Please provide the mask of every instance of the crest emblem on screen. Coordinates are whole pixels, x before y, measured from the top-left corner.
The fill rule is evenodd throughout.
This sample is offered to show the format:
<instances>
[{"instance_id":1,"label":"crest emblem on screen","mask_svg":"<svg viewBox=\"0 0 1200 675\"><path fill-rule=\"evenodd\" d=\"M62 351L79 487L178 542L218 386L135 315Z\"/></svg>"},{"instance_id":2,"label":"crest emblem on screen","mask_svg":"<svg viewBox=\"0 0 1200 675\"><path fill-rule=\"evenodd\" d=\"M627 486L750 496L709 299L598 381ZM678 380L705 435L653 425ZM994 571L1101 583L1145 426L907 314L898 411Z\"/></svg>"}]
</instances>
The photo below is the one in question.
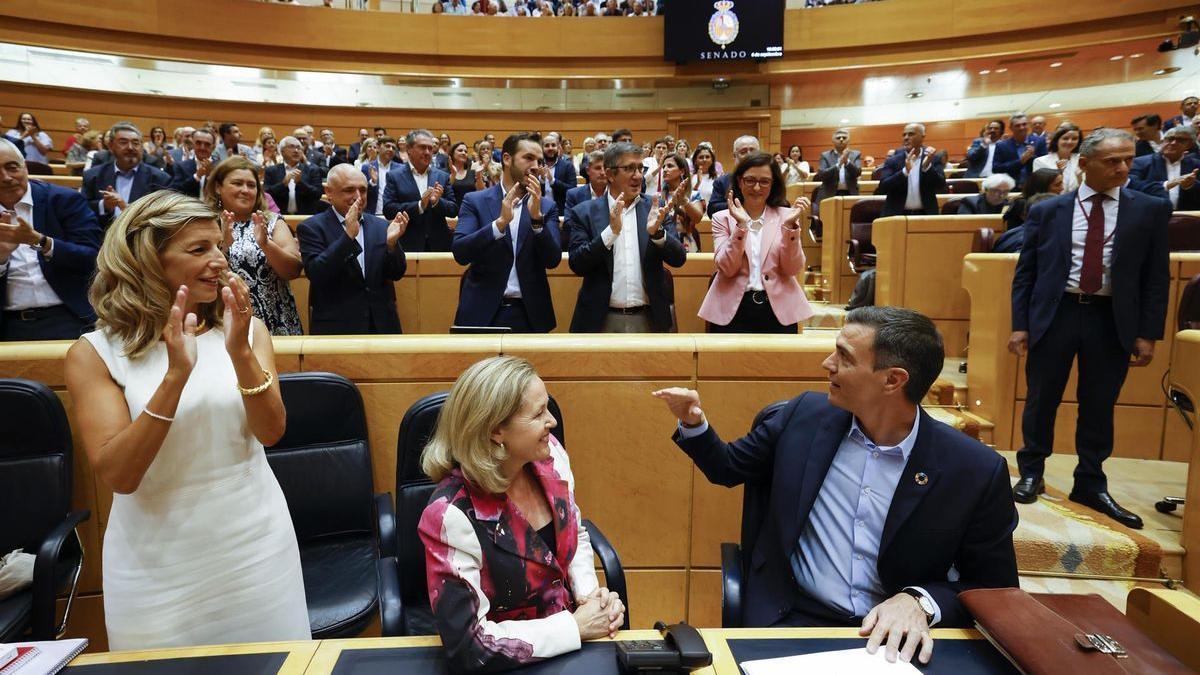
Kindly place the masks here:
<instances>
[{"instance_id":1,"label":"crest emblem on screen","mask_svg":"<svg viewBox=\"0 0 1200 675\"><path fill-rule=\"evenodd\" d=\"M717 11L711 17L708 26L708 34L713 43L724 49L736 39L740 28L740 22L737 16L732 10L734 6L734 0L721 0L714 3L714 7Z\"/></svg>"}]
</instances>

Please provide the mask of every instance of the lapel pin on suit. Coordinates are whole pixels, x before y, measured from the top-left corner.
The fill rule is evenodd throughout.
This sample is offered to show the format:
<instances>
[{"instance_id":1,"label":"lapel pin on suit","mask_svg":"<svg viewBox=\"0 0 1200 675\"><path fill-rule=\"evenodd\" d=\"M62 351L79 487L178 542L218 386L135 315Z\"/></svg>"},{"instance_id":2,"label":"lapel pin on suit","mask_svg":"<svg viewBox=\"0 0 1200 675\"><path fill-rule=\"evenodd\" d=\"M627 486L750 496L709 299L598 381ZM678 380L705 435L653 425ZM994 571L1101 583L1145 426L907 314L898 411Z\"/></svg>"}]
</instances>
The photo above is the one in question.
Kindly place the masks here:
<instances>
[{"instance_id":1,"label":"lapel pin on suit","mask_svg":"<svg viewBox=\"0 0 1200 675\"><path fill-rule=\"evenodd\" d=\"M915 482L919 486L923 486L927 485L929 480L927 474L923 472L919 472L914 475Z\"/></svg>"}]
</instances>

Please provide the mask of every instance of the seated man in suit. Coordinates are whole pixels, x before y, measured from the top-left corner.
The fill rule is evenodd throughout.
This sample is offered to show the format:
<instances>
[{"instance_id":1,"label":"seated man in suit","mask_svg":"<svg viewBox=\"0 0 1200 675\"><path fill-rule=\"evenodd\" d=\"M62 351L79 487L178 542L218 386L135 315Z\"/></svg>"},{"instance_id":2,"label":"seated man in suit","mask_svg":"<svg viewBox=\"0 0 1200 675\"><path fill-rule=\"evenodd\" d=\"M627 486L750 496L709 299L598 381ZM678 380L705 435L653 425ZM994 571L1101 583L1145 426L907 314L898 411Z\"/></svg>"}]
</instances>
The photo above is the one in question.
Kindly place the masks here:
<instances>
[{"instance_id":1,"label":"seated man in suit","mask_svg":"<svg viewBox=\"0 0 1200 675\"><path fill-rule=\"evenodd\" d=\"M239 126L233 122L221 123L217 131L220 137L220 142L212 154L216 164L232 156L243 156L253 160L254 156L253 147L240 143L242 136Z\"/></svg>"},{"instance_id":2,"label":"seated man in suit","mask_svg":"<svg viewBox=\"0 0 1200 675\"><path fill-rule=\"evenodd\" d=\"M209 175L217 162L213 158L213 152L216 146L215 136L211 129L204 128L192 131L191 138L193 153L192 158L178 161L172 164L173 178L171 185L171 189L196 198L200 198Z\"/></svg>"},{"instance_id":3,"label":"seated man in suit","mask_svg":"<svg viewBox=\"0 0 1200 675\"><path fill-rule=\"evenodd\" d=\"M565 207L566 193L577 186L577 173L570 158L561 154L561 136L556 132L551 132L542 138L543 150L543 157L545 164L543 181L550 184L552 189L548 196L552 197L556 205L558 213L562 214Z\"/></svg>"},{"instance_id":4,"label":"seated man in suit","mask_svg":"<svg viewBox=\"0 0 1200 675\"><path fill-rule=\"evenodd\" d=\"M8 139L0 139L0 301L4 302L0 316L0 341L75 339L89 331L96 318L87 296L87 289L93 274L102 233L95 215L78 191L37 181L29 182L25 159Z\"/></svg>"},{"instance_id":5,"label":"seated man in suit","mask_svg":"<svg viewBox=\"0 0 1200 675\"><path fill-rule=\"evenodd\" d=\"M334 166L351 161L347 159L347 149L336 144L333 131L329 129L323 129L320 134L321 140L321 147L312 149L308 157L309 161L320 169L324 175Z\"/></svg>"},{"instance_id":6,"label":"seated man in suit","mask_svg":"<svg viewBox=\"0 0 1200 675\"><path fill-rule=\"evenodd\" d=\"M894 660L902 639L901 657L907 662L920 650L920 661L928 662L932 649L930 626L970 627L973 620L956 595L971 588L1018 586L1013 536L1018 516L1009 496L1009 474L1005 460L994 451L923 412L920 403L943 368L943 340L931 320L914 311L895 307L864 307L849 312L833 353L822 364L828 372L829 393L804 392L737 442L726 443L706 421L697 391L675 388L654 392L680 421L674 439L712 483L731 487L748 482L770 487L769 505L753 550L749 550L743 614L747 626L859 626L870 653L886 642L889 660Z\"/></svg>"},{"instance_id":7,"label":"seated man in suit","mask_svg":"<svg viewBox=\"0 0 1200 675\"><path fill-rule=\"evenodd\" d=\"M278 142L278 149L284 162L266 167L264 175L265 191L269 193L284 215L313 215L324 209L321 199L324 190L322 186L322 173L319 168L305 161L302 143L294 136L286 136Z\"/></svg>"},{"instance_id":8,"label":"seated man in suit","mask_svg":"<svg viewBox=\"0 0 1200 675\"><path fill-rule=\"evenodd\" d=\"M946 181L941 157L933 147L924 146L925 126L919 123L912 123L905 126L903 133L903 147L888 157L881 171L878 192L887 196L881 213L883 217L897 215L939 215L939 208L936 195L946 192Z\"/></svg>"},{"instance_id":9,"label":"seated man in suit","mask_svg":"<svg viewBox=\"0 0 1200 675\"><path fill-rule=\"evenodd\" d=\"M819 168L813 179L822 183L819 198L823 199L832 197L859 194L858 178L861 174L861 152L849 148L850 133L848 129L840 128L833 133L834 148L821 153L819 161ZM813 200L814 208L819 208L819 199Z\"/></svg>"},{"instance_id":10,"label":"seated man in suit","mask_svg":"<svg viewBox=\"0 0 1200 675\"><path fill-rule=\"evenodd\" d=\"M1189 153L1196 143L1196 133L1193 127L1186 125L1174 127L1166 133L1159 151L1148 155L1135 157L1130 172L1130 186L1161 198L1161 194L1145 189L1152 184L1160 184L1175 210L1190 211L1200 209L1200 187L1197 183L1197 176L1200 172L1200 159Z\"/></svg>"},{"instance_id":11,"label":"seated man in suit","mask_svg":"<svg viewBox=\"0 0 1200 675\"><path fill-rule=\"evenodd\" d=\"M685 261L686 253L676 234L673 222L667 220L667 208L651 208L650 201L641 197L644 170L640 148L629 143L614 143L605 153L604 161L609 185L607 198L585 201L575 207L569 234L569 264L573 272L583 278L570 328L571 332L668 332L671 326L671 297L667 295L663 263L679 268Z\"/></svg>"},{"instance_id":12,"label":"seated man in suit","mask_svg":"<svg viewBox=\"0 0 1200 675\"><path fill-rule=\"evenodd\" d=\"M119 212L141 197L151 192L170 187L172 179L166 173L143 162L142 135L138 128L127 122L119 122L110 129L111 138L109 148L114 161L98 166L94 166L83 175L82 192L99 221L101 227L105 230Z\"/></svg>"},{"instance_id":13,"label":"seated man in suit","mask_svg":"<svg viewBox=\"0 0 1200 675\"><path fill-rule=\"evenodd\" d=\"M499 184L464 196L451 248L456 261L469 266L463 279L455 325L506 327L515 332L549 332L557 325L546 271L560 265L562 250L557 210L553 199L543 193L543 182L537 166L545 144L537 133L521 133L508 136L502 147L502 171Z\"/></svg>"},{"instance_id":14,"label":"seated man in suit","mask_svg":"<svg viewBox=\"0 0 1200 675\"><path fill-rule=\"evenodd\" d=\"M402 330L397 310L393 283L402 278L406 270L406 257L399 241L407 225L408 215L400 211L390 223L363 210L367 188L365 176L350 164L340 164L330 171L325 191L331 207L301 223L297 231L306 276L309 280L310 334L400 334Z\"/></svg>"},{"instance_id":15,"label":"seated man in suit","mask_svg":"<svg viewBox=\"0 0 1200 675\"><path fill-rule=\"evenodd\" d=\"M400 242L407 252L442 251L451 251L452 232L445 219L457 216L458 209L449 174L432 167L431 162L436 149L436 139L429 130L419 129L410 132L407 137L408 163L393 167L385 177L384 214L387 218L394 218L401 210L409 214L409 226Z\"/></svg>"},{"instance_id":16,"label":"seated man in suit","mask_svg":"<svg viewBox=\"0 0 1200 675\"><path fill-rule=\"evenodd\" d=\"M194 155L192 140L196 128L189 126L183 126L176 129L176 143L169 153L172 158L172 164L177 164L184 160L193 159Z\"/></svg>"},{"instance_id":17,"label":"seated man in suit","mask_svg":"<svg viewBox=\"0 0 1200 675\"><path fill-rule=\"evenodd\" d=\"M736 169L736 164L749 155L760 151L760 142L755 136L746 135L738 138L733 142L733 150L735 162L734 167L730 167L729 172L717 177L713 182L711 198L705 211L710 218L718 212L728 209L726 199L731 187L730 181L733 170Z\"/></svg>"},{"instance_id":18,"label":"seated man in suit","mask_svg":"<svg viewBox=\"0 0 1200 675\"><path fill-rule=\"evenodd\" d=\"M964 174L965 178L987 177L999 172L997 167L1016 159L1016 156L1009 156L1004 154L1012 149L1008 146L1000 144L1005 131L1005 122L999 118L988 122L982 136L973 141L966 154L967 169Z\"/></svg>"},{"instance_id":19,"label":"seated man in suit","mask_svg":"<svg viewBox=\"0 0 1200 675\"><path fill-rule=\"evenodd\" d=\"M604 166L604 153L600 151L592 151L585 159L585 175L587 183L568 190L565 196L565 211L562 232L568 232L573 216L574 207L583 202L594 199L605 197L608 191L607 175Z\"/></svg>"},{"instance_id":20,"label":"seated man in suit","mask_svg":"<svg viewBox=\"0 0 1200 675\"><path fill-rule=\"evenodd\" d=\"M957 215L990 215L1002 213L1008 204L1008 197L1015 184L1012 178L1006 174L1000 173L990 175L982 181L983 194L966 196L961 200L957 211Z\"/></svg>"},{"instance_id":21,"label":"seated man in suit","mask_svg":"<svg viewBox=\"0 0 1200 675\"><path fill-rule=\"evenodd\" d=\"M993 162L993 171L1008 173L1016 182L1017 186L1022 188L1032 171L1033 160L1047 154L1047 145L1044 138L1029 137L1030 127L1028 117L1022 113L1010 116L1009 124L1011 136L998 142L996 153L1000 158Z\"/></svg>"}]
</instances>

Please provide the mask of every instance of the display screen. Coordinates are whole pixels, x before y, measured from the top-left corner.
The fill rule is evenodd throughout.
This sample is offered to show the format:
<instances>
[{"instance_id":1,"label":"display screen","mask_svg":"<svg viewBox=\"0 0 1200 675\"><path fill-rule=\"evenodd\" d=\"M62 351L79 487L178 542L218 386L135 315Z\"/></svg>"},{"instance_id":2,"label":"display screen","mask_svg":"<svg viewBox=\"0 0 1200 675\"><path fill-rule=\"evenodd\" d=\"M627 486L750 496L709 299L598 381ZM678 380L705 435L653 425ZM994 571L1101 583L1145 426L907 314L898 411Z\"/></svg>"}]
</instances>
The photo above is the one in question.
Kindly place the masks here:
<instances>
[{"instance_id":1,"label":"display screen","mask_svg":"<svg viewBox=\"0 0 1200 675\"><path fill-rule=\"evenodd\" d=\"M678 62L712 62L776 58L783 57L783 25L786 0L673 0L665 6L664 56L666 60Z\"/></svg>"}]
</instances>

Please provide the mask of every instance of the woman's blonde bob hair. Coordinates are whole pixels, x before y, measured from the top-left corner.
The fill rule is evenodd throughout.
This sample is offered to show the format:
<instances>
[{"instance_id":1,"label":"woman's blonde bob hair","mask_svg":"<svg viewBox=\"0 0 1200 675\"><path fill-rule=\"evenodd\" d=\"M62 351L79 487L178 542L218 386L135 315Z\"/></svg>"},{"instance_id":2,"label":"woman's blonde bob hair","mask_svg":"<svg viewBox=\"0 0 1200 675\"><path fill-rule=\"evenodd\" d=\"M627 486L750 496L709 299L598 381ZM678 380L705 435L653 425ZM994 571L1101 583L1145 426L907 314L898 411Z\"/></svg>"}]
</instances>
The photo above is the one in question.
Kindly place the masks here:
<instances>
[{"instance_id":1,"label":"woman's blonde bob hair","mask_svg":"<svg viewBox=\"0 0 1200 675\"><path fill-rule=\"evenodd\" d=\"M89 300L98 317L97 327L108 330L124 343L125 355L131 359L145 355L159 340L174 301L176 289L169 288L159 256L172 237L189 224L199 221L218 221L216 213L201 201L172 191L162 190L144 196L122 211L107 230L97 258L97 271L89 289ZM211 326L220 326L223 304L219 293L216 301L197 307L197 319Z\"/></svg>"},{"instance_id":2,"label":"woman's blonde bob hair","mask_svg":"<svg viewBox=\"0 0 1200 675\"><path fill-rule=\"evenodd\" d=\"M501 465L507 457L504 448L491 440L491 433L521 409L526 389L538 376L532 365L525 359L511 356L496 356L474 363L457 379L440 413L434 434L422 453L422 469L435 482L439 482L456 468L461 468L464 478L488 493L501 494L507 490L510 482L501 472Z\"/></svg>"}]
</instances>

